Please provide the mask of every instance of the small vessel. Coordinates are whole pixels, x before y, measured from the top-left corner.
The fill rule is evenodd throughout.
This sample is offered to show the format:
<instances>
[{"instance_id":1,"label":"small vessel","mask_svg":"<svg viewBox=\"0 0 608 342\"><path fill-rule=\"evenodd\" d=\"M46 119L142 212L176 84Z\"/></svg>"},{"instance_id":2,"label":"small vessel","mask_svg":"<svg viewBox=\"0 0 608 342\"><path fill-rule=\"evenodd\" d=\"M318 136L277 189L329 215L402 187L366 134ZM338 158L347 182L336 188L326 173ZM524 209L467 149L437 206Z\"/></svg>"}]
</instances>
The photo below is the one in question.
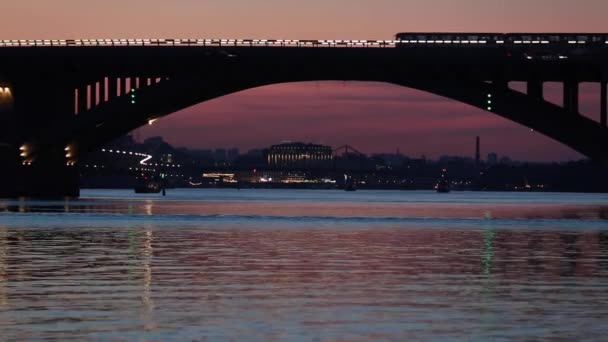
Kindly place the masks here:
<instances>
[{"instance_id":1,"label":"small vessel","mask_svg":"<svg viewBox=\"0 0 608 342\"><path fill-rule=\"evenodd\" d=\"M451 191L450 184L447 174L447 169L443 168L442 171L441 177L435 187L437 193L448 193Z\"/></svg>"},{"instance_id":2,"label":"small vessel","mask_svg":"<svg viewBox=\"0 0 608 342\"><path fill-rule=\"evenodd\" d=\"M344 177L344 191L356 191L356 184L353 178L352 177L345 174Z\"/></svg>"},{"instance_id":3,"label":"small vessel","mask_svg":"<svg viewBox=\"0 0 608 342\"><path fill-rule=\"evenodd\" d=\"M439 193L448 193L451 191L449 182L447 179L443 179L439 181L436 186L436 191Z\"/></svg>"},{"instance_id":4,"label":"small vessel","mask_svg":"<svg viewBox=\"0 0 608 342\"><path fill-rule=\"evenodd\" d=\"M151 181L146 181L144 182L139 182L135 187L135 193L138 194L156 194L160 193L162 189L161 188L160 183Z\"/></svg>"}]
</instances>

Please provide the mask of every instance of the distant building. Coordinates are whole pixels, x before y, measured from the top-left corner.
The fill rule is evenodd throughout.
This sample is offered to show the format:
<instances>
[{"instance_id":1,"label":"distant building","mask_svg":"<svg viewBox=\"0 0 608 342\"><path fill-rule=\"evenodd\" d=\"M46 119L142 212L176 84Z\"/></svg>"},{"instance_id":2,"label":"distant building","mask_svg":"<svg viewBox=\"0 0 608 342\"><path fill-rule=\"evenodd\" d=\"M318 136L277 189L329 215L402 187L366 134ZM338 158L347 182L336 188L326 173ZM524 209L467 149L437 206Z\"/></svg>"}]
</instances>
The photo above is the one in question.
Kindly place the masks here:
<instances>
[{"instance_id":1,"label":"distant building","mask_svg":"<svg viewBox=\"0 0 608 342\"><path fill-rule=\"evenodd\" d=\"M290 142L271 146L268 155L268 164L271 169L289 169L293 170L298 169L302 170L307 169L327 169L331 168L333 159L331 146L318 145L314 144L308 144L296 142L292 143Z\"/></svg>"},{"instance_id":2,"label":"distant building","mask_svg":"<svg viewBox=\"0 0 608 342\"><path fill-rule=\"evenodd\" d=\"M144 145L148 145L152 148L157 149L168 145L167 141L166 143L163 138L159 136L154 136L156 137L150 137L145 139L143 143Z\"/></svg>"},{"instance_id":3,"label":"distant building","mask_svg":"<svg viewBox=\"0 0 608 342\"><path fill-rule=\"evenodd\" d=\"M488 165L496 165L498 162L498 156L497 154L492 152L493 153L489 153L487 157L487 161Z\"/></svg>"},{"instance_id":4,"label":"distant building","mask_svg":"<svg viewBox=\"0 0 608 342\"><path fill-rule=\"evenodd\" d=\"M225 149L216 149L214 152L213 156L216 162L225 162L227 158L227 153Z\"/></svg>"},{"instance_id":5,"label":"distant building","mask_svg":"<svg viewBox=\"0 0 608 342\"><path fill-rule=\"evenodd\" d=\"M409 158L399 153L398 154L390 153L378 153L372 155L372 158L382 161L384 165L390 169L401 168L404 164Z\"/></svg>"},{"instance_id":6,"label":"distant building","mask_svg":"<svg viewBox=\"0 0 608 342\"><path fill-rule=\"evenodd\" d=\"M246 155L250 157L263 157L264 155L264 150L262 149L252 149L248 150Z\"/></svg>"},{"instance_id":7,"label":"distant building","mask_svg":"<svg viewBox=\"0 0 608 342\"><path fill-rule=\"evenodd\" d=\"M456 163L461 164L473 164L473 163L477 164L477 160L469 157L457 156L442 155L439 159L439 163L442 164L452 164Z\"/></svg>"},{"instance_id":8,"label":"distant building","mask_svg":"<svg viewBox=\"0 0 608 342\"><path fill-rule=\"evenodd\" d=\"M174 162L173 154L169 153L161 155L161 159L160 157L162 163L171 164Z\"/></svg>"},{"instance_id":9,"label":"distant building","mask_svg":"<svg viewBox=\"0 0 608 342\"><path fill-rule=\"evenodd\" d=\"M240 153L238 148L232 148L227 151L227 161L231 163L232 163L238 158Z\"/></svg>"},{"instance_id":10,"label":"distant building","mask_svg":"<svg viewBox=\"0 0 608 342\"><path fill-rule=\"evenodd\" d=\"M500 159L500 164L509 165L511 165L513 163L511 159L507 156L505 156Z\"/></svg>"}]
</instances>

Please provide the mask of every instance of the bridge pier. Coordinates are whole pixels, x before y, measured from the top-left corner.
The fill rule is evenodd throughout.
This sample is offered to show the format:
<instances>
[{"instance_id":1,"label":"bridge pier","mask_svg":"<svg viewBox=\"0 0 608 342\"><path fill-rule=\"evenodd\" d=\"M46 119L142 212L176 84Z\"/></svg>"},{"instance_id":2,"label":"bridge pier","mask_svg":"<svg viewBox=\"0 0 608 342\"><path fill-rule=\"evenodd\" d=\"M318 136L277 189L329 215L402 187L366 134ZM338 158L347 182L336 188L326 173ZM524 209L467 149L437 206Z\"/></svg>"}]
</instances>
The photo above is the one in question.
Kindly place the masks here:
<instances>
[{"instance_id":1,"label":"bridge pier","mask_svg":"<svg viewBox=\"0 0 608 342\"><path fill-rule=\"evenodd\" d=\"M128 94L133 88L133 85L132 78L128 77L124 77L123 80L123 89L121 89L121 94L124 95Z\"/></svg>"},{"instance_id":2,"label":"bridge pier","mask_svg":"<svg viewBox=\"0 0 608 342\"><path fill-rule=\"evenodd\" d=\"M85 112L91 87L87 85L75 85L70 78L52 78L45 74L32 73L22 75L11 82L12 105L8 110L1 112L0 129L0 198L28 197L51 198L79 195L79 173L77 167L71 164L66 155L66 139L57 139L58 129L63 128L56 125L58 121L73 119L77 100L79 113ZM74 88L78 88L77 94Z\"/></svg>"},{"instance_id":3,"label":"bridge pier","mask_svg":"<svg viewBox=\"0 0 608 342\"><path fill-rule=\"evenodd\" d=\"M0 198L34 197L37 198L53 198L78 197L80 193L79 186L79 172L77 167L73 166L67 166L63 155L63 151L57 151L54 156L36 159L29 164L20 155L21 150L16 146L3 146L0 150L0 160L2 160L2 167L0 170Z\"/></svg>"},{"instance_id":4,"label":"bridge pier","mask_svg":"<svg viewBox=\"0 0 608 342\"><path fill-rule=\"evenodd\" d=\"M604 127L608 127L608 113L607 90L607 86L608 82L606 81L602 81L601 84L601 108L600 115L601 125Z\"/></svg>"},{"instance_id":5,"label":"bridge pier","mask_svg":"<svg viewBox=\"0 0 608 342\"><path fill-rule=\"evenodd\" d=\"M568 81L563 83L563 103L564 107L568 112L579 113L579 83L575 81Z\"/></svg>"}]
</instances>

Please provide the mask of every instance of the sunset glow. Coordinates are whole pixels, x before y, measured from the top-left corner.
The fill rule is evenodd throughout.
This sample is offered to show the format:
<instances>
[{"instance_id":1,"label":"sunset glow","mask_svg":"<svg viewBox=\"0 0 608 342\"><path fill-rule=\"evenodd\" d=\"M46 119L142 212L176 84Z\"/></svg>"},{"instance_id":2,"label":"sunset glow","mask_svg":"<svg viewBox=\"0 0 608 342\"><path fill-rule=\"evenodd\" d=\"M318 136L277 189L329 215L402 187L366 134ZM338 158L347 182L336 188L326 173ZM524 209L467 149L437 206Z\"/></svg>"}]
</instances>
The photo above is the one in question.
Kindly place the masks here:
<instances>
[{"instance_id":1,"label":"sunset glow","mask_svg":"<svg viewBox=\"0 0 608 342\"><path fill-rule=\"evenodd\" d=\"M493 32L554 31L601 32L606 30L604 14L608 8L604 0L585 0L585 6L572 11L572 2L565 0L509 1L463 0L397 1L339 0L331 1L311 0L304 3L270 0L254 5L244 0L204 1L112 0L96 3L73 0L46 1L23 0L1 3L0 10L5 14L0 39L148 38L240 38L313 39L393 39L395 33L406 31L467 31ZM278 85L246 91L188 108L141 130L141 136L163 135L169 143L196 148L238 147L242 149L264 147L287 139L338 145L348 143L367 153L399 150L408 155L436 157L442 154L472 155L475 135L482 136L482 155L492 152L523 160L565 160L582 158L578 153L514 123L481 110L435 96L386 84L335 81ZM599 116L598 86L584 84L581 89L581 112L595 119ZM549 84L546 97L555 102L561 101L560 89Z\"/></svg>"}]
</instances>

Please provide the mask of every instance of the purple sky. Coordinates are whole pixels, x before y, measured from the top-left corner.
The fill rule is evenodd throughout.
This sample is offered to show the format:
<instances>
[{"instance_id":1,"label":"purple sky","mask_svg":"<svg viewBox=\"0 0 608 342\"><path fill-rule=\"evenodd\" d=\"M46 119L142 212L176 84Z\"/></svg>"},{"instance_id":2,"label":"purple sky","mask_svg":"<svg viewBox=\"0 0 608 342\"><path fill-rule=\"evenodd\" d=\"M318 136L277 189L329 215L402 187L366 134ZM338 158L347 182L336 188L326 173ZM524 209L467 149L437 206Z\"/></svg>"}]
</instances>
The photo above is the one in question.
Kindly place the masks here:
<instances>
[{"instance_id":1,"label":"purple sky","mask_svg":"<svg viewBox=\"0 0 608 342\"><path fill-rule=\"evenodd\" d=\"M555 31L606 32L605 14L608 10L607 0L429 0L417 1L395 0L282 0L180 0L170 1L148 0L107 0L98 2L77 0L20 0L1 2L2 24L0 39L91 38L216 38L371 39L389 39L398 31ZM163 119L154 125L140 130L140 136L163 135L171 143L190 147L207 148L236 146L242 149L267 146L287 139L338 145L348 143L366 153L400 150L407 155L436 157L442 154L473 155L475 135L482 136L482 153L495 152L522 160L565 160L581 158L577 153L530 130L493 115L456 102L421 92L384 84L355 82L314 82L272 86L254 89L197 105ZM582 85L582 112L595 119L600 111L596 85ZM548 98L559 100L559 87L548 85Z\"/></svg>"}]
</instances>

